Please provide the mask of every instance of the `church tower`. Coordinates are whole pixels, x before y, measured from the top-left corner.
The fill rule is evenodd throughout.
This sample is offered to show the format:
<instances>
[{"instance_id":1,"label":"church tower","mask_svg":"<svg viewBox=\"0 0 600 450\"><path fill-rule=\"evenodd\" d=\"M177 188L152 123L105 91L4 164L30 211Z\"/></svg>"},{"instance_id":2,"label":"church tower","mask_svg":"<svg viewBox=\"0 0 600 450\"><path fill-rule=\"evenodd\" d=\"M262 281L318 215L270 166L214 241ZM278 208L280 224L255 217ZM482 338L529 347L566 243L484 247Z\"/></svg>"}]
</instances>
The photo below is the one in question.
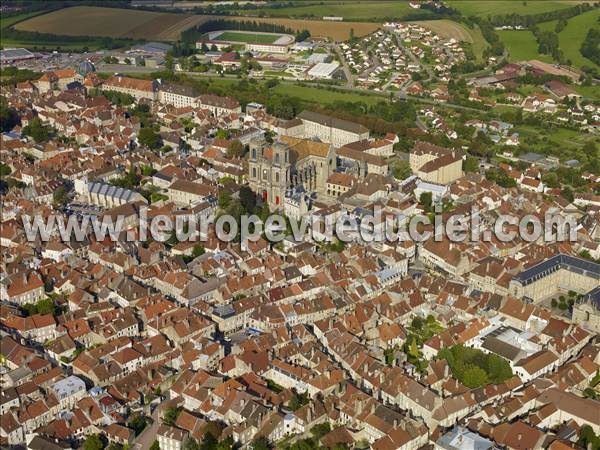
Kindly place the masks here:
<instances>
[{"instance_id":1,"label":"church tower","mask_svg":"<svg viewBox=\"0 0 600 450\"><path fill-rule=\"evenodd\" d=\"M289 146L280 142L275 142L272 147L271 185L271 191L272 195L269 203L277 208L282 205L284 200L285 192L288 186L288 177L290 165L289 150Z\"/></svg>"}]
</instances>

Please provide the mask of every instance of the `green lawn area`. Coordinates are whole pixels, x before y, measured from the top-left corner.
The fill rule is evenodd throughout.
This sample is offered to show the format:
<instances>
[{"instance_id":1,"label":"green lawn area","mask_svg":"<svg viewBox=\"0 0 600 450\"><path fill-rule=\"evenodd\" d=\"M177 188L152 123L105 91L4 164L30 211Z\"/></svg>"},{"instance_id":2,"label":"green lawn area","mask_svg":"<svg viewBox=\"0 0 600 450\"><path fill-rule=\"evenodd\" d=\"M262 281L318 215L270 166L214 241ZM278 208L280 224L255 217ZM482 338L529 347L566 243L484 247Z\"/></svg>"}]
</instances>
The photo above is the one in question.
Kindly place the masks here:
<instances>
[{"instance_id":1,"label":"green lawn area","mask_svg":"<svg viewBox=\"0 0 600 450\"><path fill-rule=\"evenodd\" d=\"M295 84L282 82L273 89L273 91L282 94L286 94L293 97L298 97L304 100L324 104L338 101L355 102L362 102L368 104L375 104L380 101L388 99L385 96L363 95L352 92L346 92L332 91L317 87L302 86Z\"/></svg>"},{"instance_id":2,"label":"green lawn area","mask_svg":"<svg viewBox=\"0 0 600 450\"><path fill-rule=\"evenodd\" d=\"M247 10L241 9L236 11L237 14L244 15L263 15L269 17L312 17L321 18L324 16L342 16L346 21L357 20L382 20L403 19L409 14L419 10L411 9L407 1L389 1L385 2L375 1L343 2L337 2L322 2L298 6L296 5L288 7L278 8L267 7L254 10Z\"/></svg>"},{"instance_id":3,"label":"green lawn area","mask_svg":"<svg viewBox=\"0 0 600 450\"><path fill-rule=\"evenodd\" d=\"M600 100L600 89L596 86L590 86L572 85L573 90L574 89L585 98L597 100Z\"/></svg>"},{"instance_id":4,"label":"green lawn area","mask_svg":"<svg viewBox=\"0 0 600 450\"><path fill-rule=\"evenodd\" d=\"M600 68L600 67L581 55L579 50L583 41L585 38L589 29L595 27L600 27L598 20L600 17L600 10L596 9L572 18L568 19L568 25L559 34L559 41L560 47L567 59L571 60L572 65L579 68L586 66ZM539 28L545 31L549 31L554 32L557 24L557 20L538 24ZM500 31L500 33L505 33L505 31Z\"/></svg>"},{"instance_id":5,"label":"green lawn area","mask_svg":"<svg viewBox=\"0 0 600 450\"><path fill-rule=\"evenodd\" d=\"M511 13L523 15L540 13L567 8L577 3L577 1L555 0L453 0L449 0L448 4L459 11L466 16L481 16L511 14Z\"/></svg>"},{"instance_id":6,"label":"green lawn area","mask_svg":"<svg viewBox=\"0 0 600 450\"><path fill-rule=\"evenodd\" d=\"M483 36L478 26L472 29L467 27L464 28L467 29L473 40L472 47L473 53L480 62L483 58L483 53L485 49L489 47L489 45Z\"/></svg>"},{"instance_id":7,"label":"green lawn area","mask_svg":"<svg viewBox=\"0 0 600 450\"><path fill-rule=\"evenodd\" d=\"M509 59L512 61L524 61L532 59L538 59L547 62L552 62L552 58L548 55L540 55L537 50L538 45L533 33L527 30L498 30L497 32L501 40L505 45L509 53Z\"/></svg>"},{"instance_id":8,"label":"green lawn area","mask_svg":"<svg viewBox=\"0 0 600 450\"><path fill-rule=\"evenodd\" d=\"M275 34L269 34L253 33L243 32L225 31L214 39L219 40L237 42L252 43L267 44L271 44L281 37L281 35Z\"/></svg>"},{"instance_id":9,"label":"green lawn area","mask_svg":"<svg viewBox=\"0 0 600 450\"><path fill-rule=\"evenodd\" d=\"M563 161L574 158L572 151L581 148L587 141L595 139L593 135L565 128L555 127L548 129L541 130L535 127L524 125L515 126L515 130L524 140L527 136L531 136L538 138L539 142L531 147L533 150L544 154L553 154L559 157ZM555 151L557 147L561 147L559 151ZM549 150L554 148L554 151Z\"/></svg>"},{"instance_id":10,"label":"green lawn area","mask_svg":"<svg viewBox=\"0 0 600 450\"><path fill-rule=\"evenodd\" d=\"M44 13L46 11L37 11L33 12L27 13L6 17L0 17L0 29L3 29L12 25L16 23L37 15Z\"/></svg>"},{"instance_id":11,"label":"green lawn area","mask_svg":"<svg viewBox=\"0 0 600 450\"><path fill-rule=\"evenodd\" d=\"M302 86L290 81L281 81L278 85L270 90L276 93L286 95L293 97L298 97L306 101L324 104L329 104L337 101L354 102L362 102L371 105L383 100L387 100L387 95L380 96L367 93L363 95L353 92L345 92L333 91L319 87L306 86ZM211 78L211 85L222 88L226 88L237 84L241 80L230 78Z\"/></svg>"},{"instance_id":12,"label":"green lawn area","mask_svg":"<svg viewBox=\"0 0 600 450\"><path fill-rule=\"evenodd\" d=\"M591 28L599 28L600 9L596 9L572 18L568 20L568 23L564 30L559 33L559 44L566 58L571 60L572 64L576 67L586 66L600 68L597 64L595 64L590 60L582 56L579 50L584 39Z\"/></svg>"}]
</instances>

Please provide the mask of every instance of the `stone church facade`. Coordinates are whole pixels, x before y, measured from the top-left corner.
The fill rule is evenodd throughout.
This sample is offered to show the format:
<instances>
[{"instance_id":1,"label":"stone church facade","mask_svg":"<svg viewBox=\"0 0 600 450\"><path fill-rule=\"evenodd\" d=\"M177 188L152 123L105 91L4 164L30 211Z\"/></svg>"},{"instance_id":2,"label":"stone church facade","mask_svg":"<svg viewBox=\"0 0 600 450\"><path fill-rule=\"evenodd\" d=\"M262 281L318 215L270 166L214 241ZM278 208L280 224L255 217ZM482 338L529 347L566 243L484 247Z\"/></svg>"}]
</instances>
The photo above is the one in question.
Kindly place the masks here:
<instances>
[{"instance_id":1,"label":"stone church facade","mask_svg":"<svg viewBox=\"0 0 600 450\"><path fill-rule=\"evenodd\" d=\"M302 185L307 192L325 192L327 187L327 180L329 176L335 169L336 160L334 148L331 144L313 141L290 136L280 136L277 142L270 144L263 140L255 140L250 143L249 162L249 179L250 187L265 202L272 208L281 208L287 193L294 187Z\"/></svg>"}]
</instances>

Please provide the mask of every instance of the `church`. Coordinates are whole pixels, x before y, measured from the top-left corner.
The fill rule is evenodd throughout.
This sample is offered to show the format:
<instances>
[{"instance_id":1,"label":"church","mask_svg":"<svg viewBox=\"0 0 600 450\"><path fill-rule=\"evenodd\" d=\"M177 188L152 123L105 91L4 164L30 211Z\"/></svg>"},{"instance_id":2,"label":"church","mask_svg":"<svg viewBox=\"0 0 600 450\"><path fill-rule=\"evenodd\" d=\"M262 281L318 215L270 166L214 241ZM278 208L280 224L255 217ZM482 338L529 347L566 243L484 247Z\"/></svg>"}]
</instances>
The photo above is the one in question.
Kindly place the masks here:
<instances>
[{"instance_id":1,"label":"church","mask_svg":"<svg viewBox=\"0 0 600 450\"><path fill-rule=\"evenodd\" d=\"M297 186L302 186L306 192L325 193L327 188L327 179L336 168L336 157L334 148L331 144L290 136L279 136L278 140L272 144L268 144L264 139L252 141L249 146L249 178L250 188L255 192L272 208L281 208L287 193Z\"/></svg>"}]
</instances>

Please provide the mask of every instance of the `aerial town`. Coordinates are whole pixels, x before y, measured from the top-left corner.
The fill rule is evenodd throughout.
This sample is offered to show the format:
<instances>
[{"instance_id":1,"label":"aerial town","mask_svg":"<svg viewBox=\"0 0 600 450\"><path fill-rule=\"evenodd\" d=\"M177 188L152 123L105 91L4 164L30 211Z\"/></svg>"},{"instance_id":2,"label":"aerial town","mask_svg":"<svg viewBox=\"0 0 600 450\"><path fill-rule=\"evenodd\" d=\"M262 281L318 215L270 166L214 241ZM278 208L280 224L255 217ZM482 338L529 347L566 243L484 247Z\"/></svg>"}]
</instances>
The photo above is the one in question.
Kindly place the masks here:
<instances>
[{"instance_id":1,"label":"aerial town","mask_svg":"<svg viewBox=\"0 0 600 450\"><path fill-rule=\"evenodd\" d=\"M517 50L494 39L527 32L543 41L544 24L570 22L590 14L600 21L600 3L561 9L569 17L539 10L535 1L489 1L515 5L515 17L535 17L524 24L515 21L508 7L462 26L453 5L473 2L431 0L400 3L412 20L347 21L344 10L316 2L120 2L128 5L106 8L91 1L90 6L45 8L34 2L3 3L0 82L0 449L267 450L600 450L600 58L588 55L586 67L574 59L560 64L547 54L515 60ZM123 14L136 31L113 37L51 30L43 18L75 9L90 8L90 21L103 21L107 31L112 25L108 14ZM261 24L256 12L265 10L298 18L286 9L332 10L301 22L325 24L321 35L308 28ZM137 14L169 16L169 26L146 38ZM244 236L244 220L254 216L261 226L277 215L281 240L271 237L272 226ZM487 47L478 54L477 42L447 29L475 30ZM97 225L107 221L120 224L115 233L98 234ZM157 218L183 224L154 234ZM177 29L179 40L166 37L182 15L188 28ZM196 221L207 224L190 238L181 238ZM447 230L462 217L462 240ZM194 22L196 14L220 14L219 19ZM343 223L359 224L342 235L336 227ZM372 15L391 4L374 0ZM342 38L335 35L343 24L353 24ZM346 2L348 16L362 3Z\"/></svg>"}]
</instances>

